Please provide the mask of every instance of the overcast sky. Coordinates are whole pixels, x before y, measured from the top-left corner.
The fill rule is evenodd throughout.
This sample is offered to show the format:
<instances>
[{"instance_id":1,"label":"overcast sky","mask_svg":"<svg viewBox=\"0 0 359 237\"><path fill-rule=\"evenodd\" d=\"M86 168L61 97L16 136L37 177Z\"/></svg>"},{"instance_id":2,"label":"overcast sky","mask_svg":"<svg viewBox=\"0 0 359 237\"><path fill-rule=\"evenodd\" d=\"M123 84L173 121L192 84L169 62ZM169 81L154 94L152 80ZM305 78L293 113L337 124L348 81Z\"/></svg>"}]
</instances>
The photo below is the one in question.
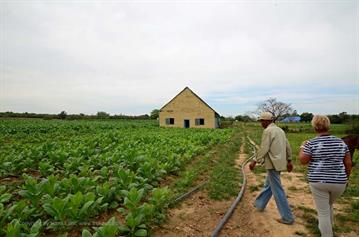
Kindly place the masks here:
<instances>
[{"instance_id":1,"label":"overcast sky","mask_svg":"<svg viewBox=\"0 0 359 237\"><path fill-rule=\"evenodd\" d=\"M271 97L291 105L298 113L307 112L323 114L333 114L344 112L359 114L359 78L358 74L359 34L359 9L357 0L317 1L225 1L216 0L160 1L52 0L11 0L0 0L0 111L48 113L58 113L64 110L68 113L94 114L98 111L105 111L111 114L149 114L154 108L160 108L185 87L189 87L221 115L236 115L254 111L259 103Z\"/></svg>"}]
</instances>

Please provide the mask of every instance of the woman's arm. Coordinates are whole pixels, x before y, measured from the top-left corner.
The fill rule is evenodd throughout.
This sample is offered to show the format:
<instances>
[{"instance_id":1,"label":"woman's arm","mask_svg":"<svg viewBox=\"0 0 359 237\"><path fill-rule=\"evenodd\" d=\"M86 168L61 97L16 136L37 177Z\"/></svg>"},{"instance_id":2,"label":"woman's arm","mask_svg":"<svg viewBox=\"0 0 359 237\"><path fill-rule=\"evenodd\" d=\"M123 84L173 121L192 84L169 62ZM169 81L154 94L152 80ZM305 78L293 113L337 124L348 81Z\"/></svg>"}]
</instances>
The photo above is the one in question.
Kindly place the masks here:
<instances>
[{"instance_id":1,"label":"woman's arm","mask_svg":"<svg viewBox=\"0 0 359 237\"><path fill-rule=\"evenodd\" d=\"M350 174L351 174L352 164L350 153L348 153L350 152L346 153L343 161L345 168L346 173L348 178L349 178Z\"/></svg>"},{"instance_id":2,"label":"woman's arm","mask_svg":"<svg viewBox=\"0 0 359 237\"><path fill-rule=\"evenodd\" d=\"M304 164L308 164L311 159L311 156L307 154L305 154L303 150L304 150L304 146L306 143L306 141L304 141L300 147L299 155L299 159L301 163L301 164L306 165Z\"/></svg>"}]
</instances>

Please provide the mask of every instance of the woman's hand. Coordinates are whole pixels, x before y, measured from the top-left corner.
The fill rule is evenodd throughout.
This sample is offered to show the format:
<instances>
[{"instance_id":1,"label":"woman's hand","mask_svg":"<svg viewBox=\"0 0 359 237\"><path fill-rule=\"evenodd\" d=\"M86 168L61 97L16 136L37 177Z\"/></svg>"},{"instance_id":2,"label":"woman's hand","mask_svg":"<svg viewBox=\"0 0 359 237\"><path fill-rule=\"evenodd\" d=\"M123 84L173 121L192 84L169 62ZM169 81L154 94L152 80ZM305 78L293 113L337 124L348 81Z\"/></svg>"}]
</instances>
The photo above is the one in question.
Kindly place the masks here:
<instances>
[{"instance_id":1,"label":"woman's hand","mask_svg":"<svg viewBox=\"0 0 359 237\"><path fill-rule=\"evenodd\" d=\"M303 141L301 146L300 147L299 152L299 156L298 156L301 163L301 164L306 165L304 164L308 164L311 159L311 156L306 154L303 152L304 148L304 147L307 143L308 141L306 140L304 141Z\"/></svg>"}]
</instances>

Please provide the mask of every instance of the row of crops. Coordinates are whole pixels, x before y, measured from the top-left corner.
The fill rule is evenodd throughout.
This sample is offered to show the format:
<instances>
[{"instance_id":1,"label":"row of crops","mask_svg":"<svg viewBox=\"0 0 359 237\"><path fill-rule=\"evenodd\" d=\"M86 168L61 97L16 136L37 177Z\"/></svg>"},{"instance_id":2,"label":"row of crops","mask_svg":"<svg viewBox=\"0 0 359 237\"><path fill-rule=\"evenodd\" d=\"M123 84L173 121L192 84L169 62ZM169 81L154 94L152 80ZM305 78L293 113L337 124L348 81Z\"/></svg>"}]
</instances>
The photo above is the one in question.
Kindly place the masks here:
<instances>
[{"instance_id":1,"label":"row of crops","mask_svg":"<svg viewBox=\"0 0 359 237\"><path fill-rule=\"evenodd\" d=\"M232 134L232 130L192 129L172 129L158 128L156 122L150 121L55 121L33 120L5 120L0 121L0 236L29 236L34 237L46 234L65 234L70 231L78 230L84 236L104 236L108 237L120 235L135 236L147 236L149 232L149 224L160 221L165 217L164 212L172 197L169 188L158 186L167 175L175 174L194 157L214 145L228 141Z\"/></svg>"}]
</instances>

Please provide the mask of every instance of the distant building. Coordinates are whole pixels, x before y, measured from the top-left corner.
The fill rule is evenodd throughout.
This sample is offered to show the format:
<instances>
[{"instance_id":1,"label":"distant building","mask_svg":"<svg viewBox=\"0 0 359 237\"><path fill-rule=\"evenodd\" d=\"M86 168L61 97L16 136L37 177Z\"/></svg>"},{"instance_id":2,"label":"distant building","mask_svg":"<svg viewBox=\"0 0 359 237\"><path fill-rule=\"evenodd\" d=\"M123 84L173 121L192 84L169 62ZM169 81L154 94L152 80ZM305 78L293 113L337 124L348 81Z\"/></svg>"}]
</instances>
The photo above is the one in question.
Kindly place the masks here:
<instances>
[{"instance_id":1,"label":"distant building","mask_svg":"<svg viewBox=\"0 0 359 237\"><path fill-rule=\"evenodd\" d=\"M299 116L289 116L291 117L287 117L281 120L280 122L286 122L284 123L291 122L299 122L301 121L301 117Z\"/></svg>"},{"instance_id":2,"label":"distant building","mask_svg":"<svg viewBox=\"0 0 359 237\"><path fill-rule=\"evenodd\" d=\"M178 94L171 100L160 109L159 116L159 122L161 127L168 127L191 128L218 128L220 124L220 118L219 114L190 89L186 87Z\"/></svg>"}]
</instances>

